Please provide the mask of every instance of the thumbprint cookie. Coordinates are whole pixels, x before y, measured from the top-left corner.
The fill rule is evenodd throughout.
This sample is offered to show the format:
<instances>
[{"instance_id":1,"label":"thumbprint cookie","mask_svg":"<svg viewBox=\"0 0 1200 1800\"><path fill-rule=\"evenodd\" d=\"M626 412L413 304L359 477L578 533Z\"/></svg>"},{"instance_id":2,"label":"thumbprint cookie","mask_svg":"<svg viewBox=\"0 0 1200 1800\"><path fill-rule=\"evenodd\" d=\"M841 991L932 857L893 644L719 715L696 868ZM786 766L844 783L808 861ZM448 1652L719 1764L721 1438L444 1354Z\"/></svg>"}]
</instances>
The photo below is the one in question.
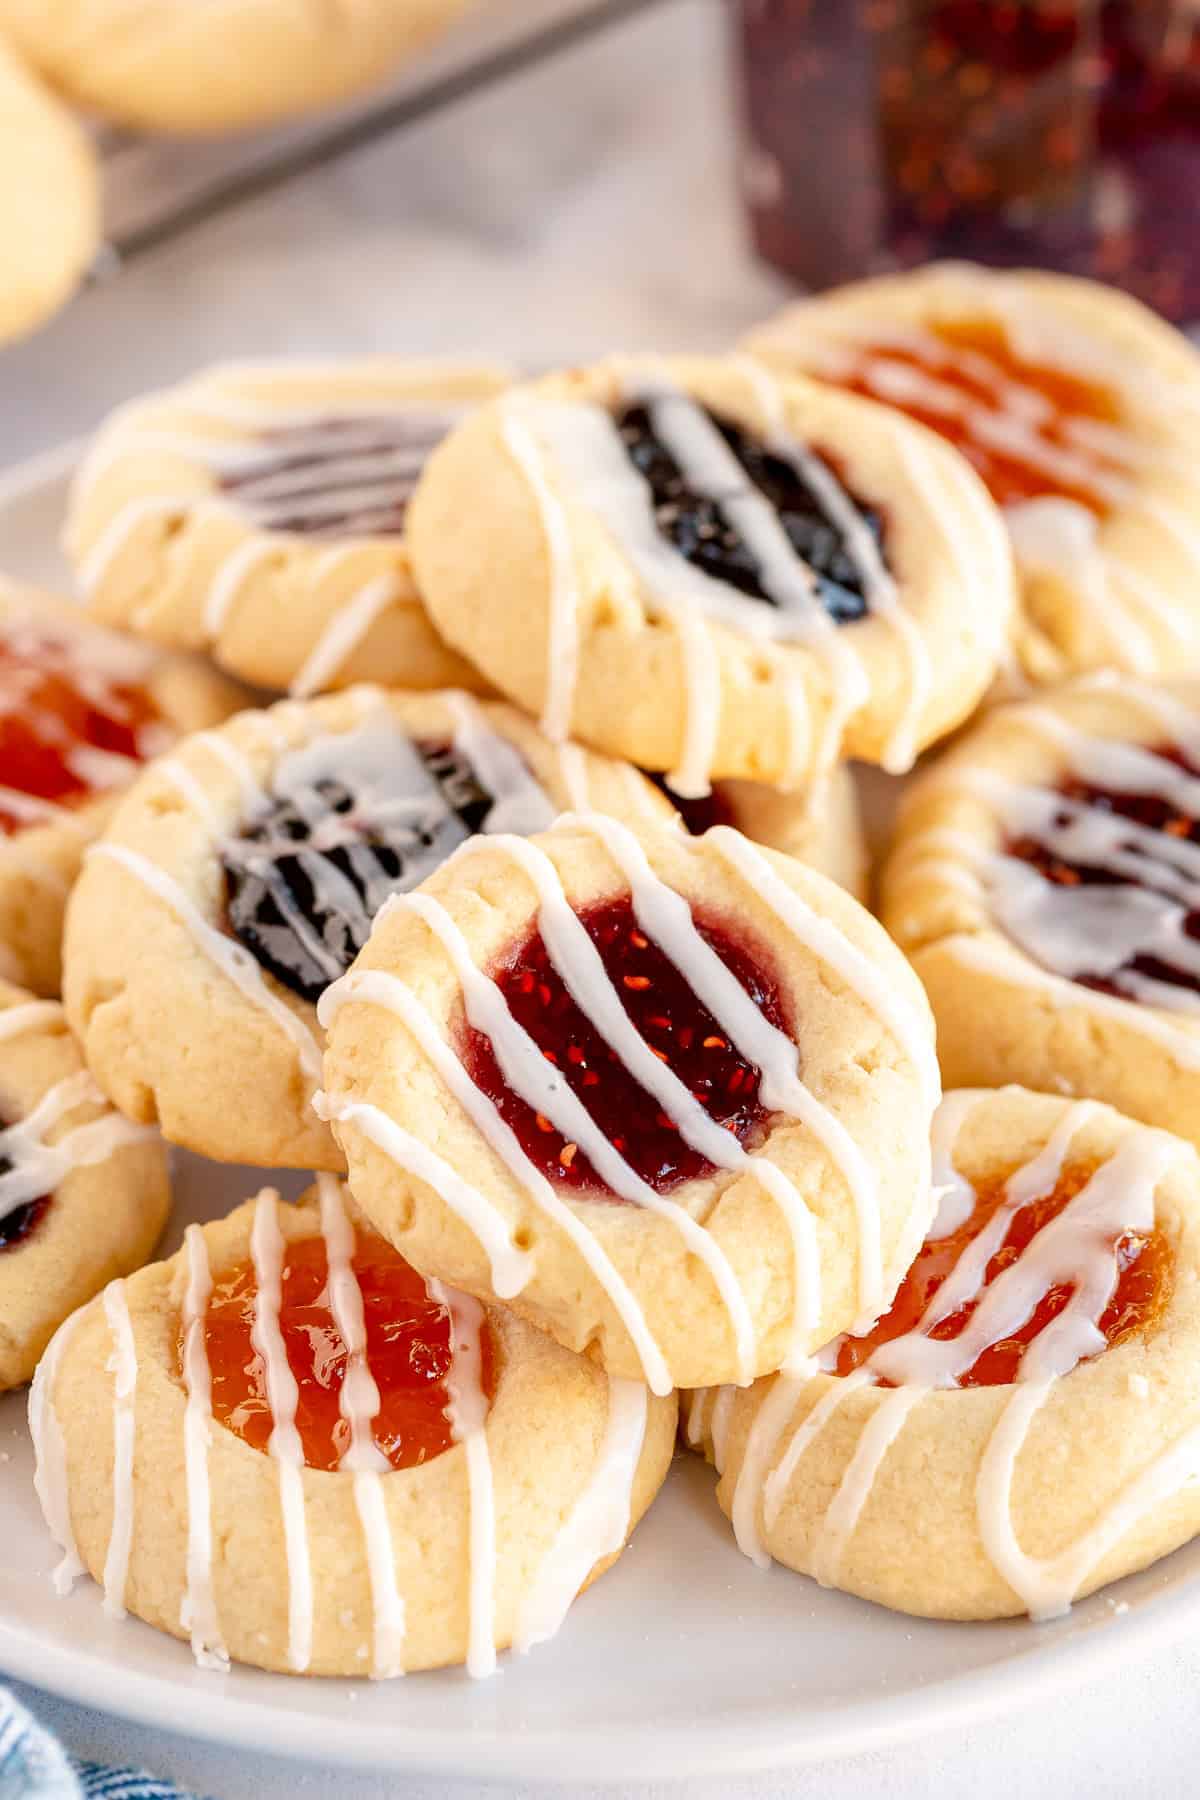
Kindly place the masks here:
<instances>
[{"instance_id":1,"label":"thumbprint cookie","mask_svg":"<svg viewBox=\"0 0 1200 1800\"><path fill-rule=\"evenodd\" d=\"M55 1578L62 1591L85 1569L102 1587L106 1613L135 1616L189 1643L202 1667L224 1670L231 1659L282 1672L383 1678L464 1661L475 1676L492 1673L497 1648L526 1650L554 1634L579 1591L614 1561L661 1485L671 1460L677 1401L604 1373L513 1316L418 1275L359 1218L334 1176L321 1177L317 1199L285 1206L269 1188L218 1223L190 1227L180 1253L108 1288L62 1327L40 1365L29 1402L40 1500L63 1557Z\"/></svg>"},{"instance_id":2,"label":"thumbprint cookie","mask_svg":"<svg viewBox=\"0 0 1200 1800\"><path fill-rule=\"evenodd\" d=\"M414 585L405 534L408 503L428 453L470 407L503 388L507 376L498 364L407 361L380 357L345 363L238 365L210 369L177 387L122 407L100 431L74 482L64 539L88 607L99 618L173 647L209 650L221 665L250 682L303 696L369 679L415 688L484 685L471 666L437 638Z\"/></svg>"},{"instance_id":3,"label":"thumbprint cookie","mask_svg":"<svg viewBox=\"0 0 1200 1800\"><path fill-rule=\"evenodd\" d=\"M971 461L1004 513L1016 557L1022 602L1015 643L1024 672L1038 683L1109 665L1142 676L1200 668L1200 472L1200 356L1182 335L1132 298L1087 280L1033 271L999 272L963 264L944 264L850 285L791 307L751 336L746 347L776 369L801 371L889 405L942 434Z\"/></svg>"},{"instance_id":4,"label":"thumbprint cookie","mask_svg":"<svg viewBox=\"0 0 1200 1800\"><path fill-rule=\"evenodd\" d=\"M686 1431L721 1471L718 1498L745 1553L764 1564L769 1557L838 1589L917 1615L953 1619L1060 1615L1073 1600L1156 1561L1200 1532L1200 1169L1193 1146L1093 1101L1071 1101L1012 1088L948 1093L934 1125L934 1178L940 1193L937 1215L890 1309L868 1330L834 1339L810 1364L739 1391L727 1387L690 1396Z\"/></svg>"},{"instance_id":5,"label":"thumbprint cookie","mask_svg":"<svg viewBox=\"0 0 1200 1800\"><path fill-rule=\"evenodd\" d=\"M195 660L160 652L91 624L73 605L0 579L0 975L45 995L58 994L64 906L85 850L107 822L119 794L137 776L141 764L168 748L179 734L219 724L246 699L242 690Z\"/></svg>"},{"instance_id":6,"label":"thumbprint cookie","mask_svg":"<svg viewBox=\"0 0 1200 1800\"><path fill-rule=\"evenodd\" d=\"M0 186L0 240L4 245L4 276L0 284L0 343L33 330L69 299L100 245L100 185L95 159L82 127L0 38L0 152L7 174Z\"/></svg>"},{"instance_id":7,"label":"thumbprint cookie","mask_svg":"<svg viewBox=\"0 0 1200 1800\"><path fill-rule=\"evenodd\" d=\"M721 826L693 839L674 827L637 828L595 813L567 815L547 834L472 840L421 886L384 907L352 971L323 996L326 1090L319 1103L347 1157L354 1194L375 1227L415 1265L487 1300L498 1297L572 1348L661 1393L713 1378L745 1382L812 1350L858 1318L874 1319L888 1302L928 1222L928 1127L939 1088L928 1009L918 981L877 923L832 881Z\"/></svg>"},{"instance_id":8,"label":"thumbprint cookie","mask_svg":"<svg viewBox=\"0 0 1200 1800\"><path fill-rule=\"evenodd\" d=\"M1200 1143L1200 680L1153 686L1123 675L1086 675L1040 700L997 709L969 732L914 789L904 807L883 884L884 922L912 959L934 1008L944 1075L950 1085L1021 1083L1044 1090L1099 1097L1132 1116Z\"/></svg>"},{"instance_id":9,"label":"thumbprint cookie","mask_svg":"<svg viewBox=\"0 0 1200 1800\"><path fill-rule=\"evenodd\" d=\"M71 1312L94 1296L109 1280L138 1268L151 1254L164 1225L170 1198L165 1153L157 1132L126 1121L112 1110L86 1069L60 1006L0 981L0 1390L27 1382L54 1331Z\"/></svg>"},{"instance_id":10,"label":"thumbprint cookie","mask_svg":"<svg viewBox=\"0 0 1200 1800\"><path fill-rule=\"evenodd\" d=\"M942 439L885 408L810 381L781 379L749 357L721 359L618 359L519 388L471 416L432 455L412 501L410 535L417 578L437 628L556 740L570 736L662 772L685 798L705 794L711 778L748 778L787 788L803 787L844 753L907 770L918 751L962 721L987 689L1006 644L1015 589L1002 520L975 473Z\"/></svg>"},{"instance_id":11,"label":"thumbprint cookie","mask_svg":"<svg viewBox=\"0 0 1200 1800\"><path fill-rule=\"evenodd\" d=\"M354 4L308 4L303 0L253 0L253 4L199 4L191 0L33 0L0 0L0 30L60 92L84 109L132 127L152 132L208 134L266 124L344 100L380 81L394 67L447 27L462 9L463 0L354 0Z\"/></svg>"},{"instance_id":12,"label":"thumbprint cookie","mask_svg":"<svg viewBox=\"0 0 1200 1800\"><path fill-rule=\"evenodd\" d=\"M308 1104L321 1074L321 1042L314 1005L327 985L347 970L368 935L374 913L390 894L416 885L472 833L539 832L566 806L656 808L669 821L670 806L633 770L569 747L554 749L514 710L457 693L405 695L365 686L309 702L286 701L190 739L142 776L89 857L72 901L64 944L66 1006L98 1082L128 1116L160 1123L167 1138L218 1160L293 1167L340 1167L337 1146Z\"/></svg>"}]
</instances>

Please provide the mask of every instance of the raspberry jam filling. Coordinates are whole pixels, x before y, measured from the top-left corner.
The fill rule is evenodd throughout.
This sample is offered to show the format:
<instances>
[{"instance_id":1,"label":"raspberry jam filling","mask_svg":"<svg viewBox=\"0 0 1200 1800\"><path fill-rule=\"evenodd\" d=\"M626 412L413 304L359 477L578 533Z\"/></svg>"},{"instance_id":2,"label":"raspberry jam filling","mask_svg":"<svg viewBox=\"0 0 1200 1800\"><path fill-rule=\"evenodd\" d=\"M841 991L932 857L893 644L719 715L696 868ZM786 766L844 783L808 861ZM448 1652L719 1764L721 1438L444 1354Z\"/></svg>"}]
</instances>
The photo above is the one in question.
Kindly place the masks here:
<instances>
[{"instance_id":1,"label":"raspberry jam filling","mask_svg":"<svg viewBox=\"0 0 1200 1800\"><path fill-rule=\"evenodd\" d=\"M664 794L681 818L689 834L697 836L718 825L732 825L736 822L733 808L718 784L714 785L708 795L697 798L682 797L673 791L662 773L642 771L651 782Z\"/></svg>"},{"instance_id":2,"label":"raspberry jam filling","mask_svg":"<svg viewBox=\"0 0 1200 1800\"><path fill-rule=\"evenodd\" d=\"M627 455L651 489L658 529L679 553L713 579L732 585L748 596L769 605L778 604L764 586L761 567L718 501L696 490L656 431L650 407L632 403L618 414L617 424ZM863 617L869 608L860 569L850 554L840 527L832 520L800 469L728 420L705 413L751 482L773 504L791 546L816 575L816 594L831 618L840 625ZM851 494L858 515L882 546L884 529L881 515ZM838 471L830 458L821 457L833 474Z\"/></svg>"},{"instance_id":3,"label":"raspberry jam filling","mask_svg":"<svg viewBox=\"0 0 1200 1800\"><path fill-rule=\"evenodd\" d=\"M330 416L260 432L256 445L238 455L221 473L219 487L264 529L315 536L360 535L392 536L403 532L408 505L427 456L455 422L450 413L413 411Z\"/></svg>"},{"instance_id":4,"label":"raspberry jam filling","mask_svg":"<svg viewBox=\"0 0 1200 1800\"><path fill-rule=\"evenodd\" d=\"M114 682L88 666L86 647L77 650L38 628L21 626L0 637L0 787L34 802L28 810L0 797L0 833L12 834L45 816L36 803L72 807L111 787L118 765L104 763L106 756L140 761L162 748L162 719L153 701L141 687Z\"/></svg>"},{"instance_id":5,"label":"raspberry jam filling","mask_svg":"<svg viewBox=\"0 0 1200 1800\"><path fill-rule=\"evenodd\" d=\"M659 1194L713 1170L711 1164L684 1141L674 1123L631 1075L571 998L553 965L541 936L536 931L491 972L512 1013L631 1168ZM762 1139L768 1115L760 1097L760 1070L741 1056L674 964L639 927L628 897L595 906L579 915L629 1018L652 1050L679 1077L710 1116L746 1145ZM576 1144L565 1139L506 1084L488 1036L464 1023L462 1057L472 1080L492 1099L538 1170L559 1183L616 1198ZM773 1025L787 1031L778 989L759 952L734 939L723 926L696 914L695 926Z\"/></svg>"},{"instance_id":6,"label":"raspberry jam filling","mask_svg":"<svg viewBox=\"0 0 1200 1800\"><path fill-rule=\"evenodd\" d=\"M1121 475L1121 467L1098 450L1093 434L1084 442L1075 434L1078 421L1111 428L1122 417L1116 399L1106 390L1062 370L1027 361L1013 349L1001 325L979 320L928 327L929 349L893 344L862 348L840 385L897 407L953 443L975 467L998 505L1007 506L1046 496L1070 499L1101 516L1107 511L1102 478ZM1062 459L1095 467L1101 479L1094 483Z\"/></svg>"},{"instance_id":7,"label":"raspberry jam filling","mask_svg":"<svg viewBox=\"0 0 1200 1800\"><path fill-rule=\"evenodd\" d=\"M14 1249L24 1242L34 1233L49 1209L52 1196L43 1195L21 1203L0 1215L0 1253ZM10 1158L0 1156L0 1177L8 1174L15 1168Z\"/></svg>"},{"instance_id":8,"label":"raspberry jam filling","mask_svg":"<svg viewBox=\"0 0 1200 1800\"><path fill-rule=\"evenodd\" d=\"M1101 992L1134 999L1145 997L1137 991L1139 977L1200 995L1200 953L1184 967L1171 959L1169 941L1148 923L1137 930L1137 918L1130 914L1135 930L1129 937L1116 933L1123 897L1161 895L1167 911L1183 905L1182 936L1200 942L1200 887L1194 893L1195 905L1180 901L1181 884L1187 879L1171 856L1172 847L1182 843L1200 845L1200 821L1161 793L1112 790L1071 776L1056 789L1068 801L1111 822L1126 819L1140 829L1136 843L1121 844L1119 832L1103 841L1110 860L1092 862L1063 855L1036 836L1016 836L1005 844L1006 853L1033 866L1046 882L1068 894L1085 889L1110 890L1114 908L1106 936L1110 943L1160 940L1158 949L1138 950L1119 963L1110 955L1101 974L1072 968L1072 979ZM1175 746L1163 746L1151 752L1176 770L1200 776L1200 768ZM1114 866L1112 858L1128 852L1136 859L1137 877ZM1155 858L1154 841L1140 832L1155 833L1162 841L1162 858ZM1068 824L1065 814L1055 823Z\"/></svg>"},{"instance_id":9,"label":"raspberry jam filling","mask_svg":"<svg viewBox=\"0 0 1200 1800\"><path fill-rule=\"evenodd\" d=\"M840 1343L836 1373L847 1376L881 1346L915 1331L938 1290L974 1240L1006 1203L1005 1179L995 1178L977 1185L975 1207L957 1232L925 1242L901 1285L892 1307L866 1336L848 1336ZM1144 1234L1126 1231L1113 1242L1117 1275L1114 1290L1097 1324L1108 1348L1152 1328L1164 1305L1169 1285L1170 1257L1166 1241L1157 1230ZM981 1291L927 1331L929 1337L943 1342L961 1335L988 1286L1020 1257L1037 1234L1064 1210L1094 1174L1093 1168L1067 1167L1051 1194L1014 1208L1003 1242L988 1262ZM958 1386L1003 1385L1017 1381L1026 1349L1067 1306L1075 1290L1073 1283L1052 1284L1027 1319L1012 1335L987 1347L957 1381Z\"/></svg>"},{"instance_id":10,"label":"raspberry jam filling","mask_svg":"<svg viewBox=\"0 0 1200 1800\"><path fill-rule=\"evenodd\" d=\"M359 1229L351 1265L363 1297L367 1365L379 1392L380 1406L371 1426L372 1440L395 1470L424 1463L450 1447L454 1441L447 1411L452 1350L449 1310L429 1297L424 1280L379 1237ZM289 1242L284 1257L279 1322L289 1366L299 1389L296 1423L307 1467L335 1470L350 1446L350 1428L340 1409L348 1354L331 1308L326 1245L319 1236ZM206 1349L211 1372L213 1417L255 1449L265 1452L275 1424L268 1398L265 1365L252 1340L257 1284L251 1261L240 1262L215 1279L205 1321ZM490 1401L494 1391L494 1350L486 1323L481 1334L483 1388Z\"/></svg>"},{"instance_id":11,"label":"raspberry jam filling","mask_svg":"<svg viewBox=\"0 0 1200 1800\"><path fill-rule=\"evenodd\" d=\"M330 981L343 974L366 941L374 915L388 894L416 886L464 839L481 829L493 802L466 756L447 743L413 743L398 734L392 783L364 800L350 775L337 772L303 784L225 844L223 852L229 928L258 961L289 990L315 1004ZM411 793L405 779L405 754L419 758Z\"/></svg>"}]
</instances>

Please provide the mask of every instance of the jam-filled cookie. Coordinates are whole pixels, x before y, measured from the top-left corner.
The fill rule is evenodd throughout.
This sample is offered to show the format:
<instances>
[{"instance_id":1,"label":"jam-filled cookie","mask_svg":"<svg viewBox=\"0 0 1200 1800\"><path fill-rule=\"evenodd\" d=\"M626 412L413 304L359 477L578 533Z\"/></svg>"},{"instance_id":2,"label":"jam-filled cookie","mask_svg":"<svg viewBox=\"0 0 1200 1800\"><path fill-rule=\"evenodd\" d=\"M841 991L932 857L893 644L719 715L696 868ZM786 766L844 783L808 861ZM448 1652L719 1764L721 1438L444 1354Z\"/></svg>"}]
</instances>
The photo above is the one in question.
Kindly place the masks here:
<instances>
[{"instance_id":1,"label":"jam-filled cookie","mask_svg":"<svg viewBox=\"0 0 1200 1800\"><path fill-rule=\"evenodd\" d=\"M1007 519L1024 599L1015 644L1026 673L1038 682L1108 665L1140 674L1183 672L1200 665L1200 539L1194 520L1200 501L1200 356L1184 337L1132 298L1097 283L1041 272L998 272L963 264L943 264L845 287L793 306L751 336L747 347L778 370L803 371L892 406L944 435L972 462Z\"/></svg>"},{"instance_id":2,"label":"jam-filled cookie","mask_svg":"<svg viewBox=\"0 0 1200 1800\"><path fill-rule=\"evenodd\" d=\"M328 983L344 973L367 938L374 913L390 894L417 884L472 834L541 831L566 806L671 810L634 770L569 747L554 749L514 710L459 694L407 695L361 686L343 694L242 714L222 731L197 734L143 776L90 857L72 899L64 946L66 1006L97 1080L127 1115L160 1123L167 1138L219 1160L297 1167L340 1167L337 1147L308 1104L322 1072L315 1004Z\"/></svg>"},{"instance_id":3,"label":"jam-filled cookie","mask_svg":"<svg viewBox=\"0 0 1200 1800\"><path fill-rule=\"evenodd\" d=\"M161 753L182 733L218 724L246 700L245 692L197 661L164 654L90 624L71 604L0 580L0 975L46 995L58 994L64 906L85 850L107 822L120 792L137 776L141 763Z\"/></svg>"},{"instance_id":4,"label":"jam-filled cookie","mask_svg":"<svg viewBox=\"0 0 1200 1800\"><path fill-rule=\"evenodd\" d=\"M0 240L4 245L4 275L0 285L0 343L34 329L70 297L96 252L100 238L100 192L95 160L81 126L0 39L0 157L8 174L0 184Z\"/></svg>"},{"instance_id":5,"label":"jam-filled cookie","mask_svg":"<svg viewBox=\"0 0 1200 1800\"><path fill-rule=\"evenodd\" d=\"M384 907L354 968L321 1001L328 1038L322 1106L347 1157L355 1196L376 1227L416 1265L487 1299L494 1296L618 1375L644 1378L657 1393L719 1379L745 1381L808 1352L859 1317L875 1318L887 1303L928 1221L928 1125L939 1088L928 1009L913 973L873 919L836 885L787 857L760 849L726 826L691 839L674 827L637 829L598 814L578 814L535 839L476 840L421 886Z\"/></svg>"},{"instance_id":6,"label":"jam-filled cookie","mask_svg":"<svg viewBox=\"0 0 1200 1800\"><path fill-rule=\"evenodd\" d=\"M170 1199L165 1154L157 1133L115 1114L87 1071L60 1006L0 981L0 1391L27 1382L51 1335L66 1317L113 1278L138 1268L151 1254L164 1225Z\"/></svg>"},{"instance_id":7,"label":"jam-filled cookie","mask_svg":"<svg viewBox=\"0 0 1200 1800\"><path fill-rule=\"evenodd\" d=\"M960 723L987 688L1007 640L1013 596L1011 560L999 515L973 470L939 438L895 414L817 383L781 379L750 357L717 359L619 359L517 389L469 418L431 457L411 506L410 537L417 576L436 626L509 696L538 715L551 738L571 736L669 775L679 794L703 795L711 777L749 778L801 788L844 752L905 770L919 749Z\"/></svg>"},{"instance_id":8,"label":"jam-filled cookie","mask_svg":"<svg viewBox=\"0 0 1200 1800\"><path fill-rule=\"evenodd\" d=\"M103 1587L105 1611L120 1618L127 1611L190 1644L203 1667L225 1668L231 1659L284 1672L383 1678L464 1661L476 1676L491 1673L497 1648L527 1649L554 1634L579 1591L613 1562L663 1482L671 1457L677 1402L605 1374L511 1315L420 1277L357 1216L335 1177L324 1176L316 1200L284 1206L269 1188L219 1223L191 1227L179 1254L109 1288L61 1329L40 1366L29 1404L40 1496L48 1525L64 1552L59 1587L86 1568Z\"/></svg>"},{"instance_id":9,"label":"jam-filled cookie","mask_svg":"<svg viewBox=\"0 0 1200 1800\"><path fill-rule=\"evenodd\" d=\"M809 1366L753 1386L692 1395L685 1432L721 1470L718 1498L745 1553L764 1563L769 1556L828 1585L916 1615L955 1619L1058 1615L1076 1598L1148 1565L1200 1532L1200 1166L1190 1145L1166 1133L1134 1124L1106 1106L1010 1089L948 1093L934 1125L934 1176L942 1190L936 1218L891 1307L871 1330L838 1338Z\"/></svg>"},{"instance_id":10,"label":"jam-filled cookie","mask_svg":"<svg viewBox=\"0 0 1200 1800\"><path fill-rule=\"evenodd\" d=\"M453 21L463 0L354 0L354 4L313 5L301 0L253 0L253 4L197 4L192 0L83 0L0 0L0 30L63 94L88 111L148 131L206 134L268 123L337 102L371 86Z\"/></svg>"},{"instance_id":11,"label":"jam-filled cookie","mask_svg":"<svg viewBox=\"0 0 1200 1800\"><path fill-rule=\"evenodd\" d=\"M980 723L915 787L904 809L883 884L884 920L921 975L937 1017L939 1054L948 1083L996 1085L1010 1079L1050 1091L1093 1095L1140 1119L1200 1141L1200 680L1153 687L1126 676L1086 675L1042 700L999 709Z\"/></svg>"},{"instance_id":12,"label":"jam-filled cookie","mask_svg":"<svg viewBox=\"0 0 1200 1800\"><path fill-rule=\"evenodd\" d=\"M220 664L249 681L306 695L367 679L416 688L483 685L477 673L437 637L414 586L405 535L408 503L428 453L473 405L500 391L507 377L498 364L425 362L379 357L344 363L236 365L205 371L182 385L119 409L102 429L74 481L65 539L87 604L95 616L176 648L209 649Z\"/></svg>"}]
</instances>

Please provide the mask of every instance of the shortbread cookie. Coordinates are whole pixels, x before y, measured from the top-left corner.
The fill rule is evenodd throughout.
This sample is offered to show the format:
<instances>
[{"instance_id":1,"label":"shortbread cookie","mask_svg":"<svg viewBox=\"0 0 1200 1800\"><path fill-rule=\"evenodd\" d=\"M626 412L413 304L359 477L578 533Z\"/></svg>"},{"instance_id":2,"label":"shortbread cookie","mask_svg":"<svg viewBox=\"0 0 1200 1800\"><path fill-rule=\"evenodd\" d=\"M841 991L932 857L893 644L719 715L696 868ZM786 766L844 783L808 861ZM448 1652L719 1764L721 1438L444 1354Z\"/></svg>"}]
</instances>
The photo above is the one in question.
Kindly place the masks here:
<instances>
[{"instance_id":1,"label":"shortbread cookie","mask_svg":"<svg viewBox=\"0 0 1200 1800\"><path fill-rule=\"evenodd\" d=\"M82 128L0 39L0 218L0 240L4 247L4 273L0 285L0 343L35 329L71 296L96 252L100 237L99 179L94 158Z\"/></svg>"},{"instance_id":2,"label":"shortbread cookie","mask_svg":"<svg viewBox=\"0 0 1200 1800\"><path fill-rule=\"evenodd\" d=\"M71 905L64 952L66 1005L98 1081L130 1117L160 1122L166 1137L218 1160L301 1167L340 1167L336 1145L308 1104L322 1067L315 1001L365 943L374 912L387 896L418 882L472 834L542 830L565 806L587 804L617 811L647 808L669 820L670 808L633 770L571 748L555 750L514 710L456 694L406 695L364 686L336 696L244 714L220 732L199 734L144 774L85 867Z\"/></svg>"},{"instance_id":3,"label":"shortbread cookie","mask_svg":"<svg viewBox=\"0 0 1200 1800\"><path fill-rule=\"evenodd\" d=\"M1042 701L1001 708L973 729L913 791L904 809L883 885L884 921L915 964L934 1006L944 1076L951 1085L1018 1081L1047 1090L1102 1098L1130 1115L1200 1141L1200 680L1153 687L1125 676L1083 676Z\"/></svg>"},{"instance_id":4,"label":"shortbread cookie","mask_svg":"<svg viewBox=\"0 0 1200 1800\"><path fill-rule=\"evenodd\" d=\"M236 365L207 370L182 385L119 409L102 429L74 483L65 537L87 604L97 617L173 647L210 650L220 664L249 681L306 695L368 679L415 688L484 685L470 663L447 649L431 627L413 582L404 532L409 498L428 452L471 407L504 387L505 371L497 364L419 362L380 357L344 363Z\"/></svg>"},{"instance_id":5,"label":"shortbread cookie","mask_svg":"<svg viewBox=\"0 0 1200 1800\"><path fill-rule=\"evenodd\" d=\"M1152 1563L1200 1532L1200 1167L1190 1146L1166 1133L1136 1125L1106 1106L1011 1089L949 1093L935 1121L935 1179L943 1185L937 1217L890 1310L870 1332L839 1338L808 1369L690 1399L687 1431L722 1470L718 1496L745 1553L764 1563L769 1556L822 1582L906 1612L951 1619L1060 1615L1074 1599Z\"/></svg>"},{"instance_id":6,"label":"shortbread cookie","mask_svg":"<svg viewBox=\"0 0 1200 1800\"><path fill-rule=\"evenodd\" d=\"M160 653L92 625L71 604L0 580L0 975L45 995L58 994L64 906L85 849L108 821L119 794L135 777L141 763L165 750L179 734L220 723L247 698L243 690L194 660Z\"/></svg>"},{"instance_id":7,"label":"shortbread cookie","mask_svg":"<svg viewBox=\"0 0 1200 1800\"><path fill-rule=\"evenodd\" d=\"M327 1091L321 1104L348 1159L352 1189L372 1222L416 1266L488 1299L494 1296L615 1374L646 1379L656 1393L720 1378L744 1381L808 1352L859 1317L875 1318L887 1303L929 1220L927 1127L939 1089L929 1016L918 982L877 924L833 882L720 826L694 839L672 827L634 830L598 814L581 814L532 840L474 841L415 892L389 902L350 974L324 996Z\"/></svg>"},{"instance_id":8,"label":"shortbread cookie","mask_svg":"<svg viewBox=\"0 0 1200 1800\"><path fill-rule=\"evenodd\" d=\"M307 4L300 0L254 0L253 4L213 5L187 0L0 0L0 28L60 91L79 105L125 124L152 131L204 134L268 123L334 103L370 87L449 25L463 8L463 0L357 0L351 5Z\"/></svg>"},{"instance_id":9,"label":"shortbread cookie","mask_svg":"<svg viewBox=\"0 0 1200 1800\"><path fill-rule=\"evenodd\" d=\"M730 825L754 841L787 853L832 878L858 899L866 901L869 882L869 858L855 780L849 768L838 764L808 793L788 793L756 782L730 781L714 784L708 795L690 800L673 793L660 775L651 777L674 805L689 832L696 836L716 825Z\"/></svg>"},{"instance_id":10,"label":"shortbread cookie","mask_svg":"<svg viewBox=\"0 0 1200 1800\"><path fill-rule=\"evenodd\" d=\"M61 1584L85 1568L103 1585L105 1610L134 1615L190 1643L203 1667L225 1668L231 1659L285 1672L382 1678L458 1662L485 1676L503 1647L525 1650L554 1634L578 1592L613 1562L661 1485L671 1460L676 1398L652 1398L643 1384L612 1379L514 1317L419 1276L352 1212L336 1178L324 1176L317 1201L286 1207L269 1188L219 1223L190 1227L183 1251L106 1290L62 1329L41 1365L30 1401L39 1493L50 1529L64 1550Z\"/></svg>"},{"instance_id":11,"label":"shortbread cookie","mask_svg":"<svg viewBox=\"0 0 1200 1800\"><path fill-rule=\"evenodd\" d=\"M0 981L0 1391L28 1381L51 1335L66 1317L115 1277L136 1270L151 1253L164 1225L170 1199L165 1154L157 1133L123 1119L111 1109L85 1068L60 1006Z\"/></svg>"},{"instance_id":12,"label":"shortbread cookie","mask_svg":"<svg viewBox=\"0 0 1200 1800\"><path fill-rule=\"evenodd\" d=\"M896 407L947 437L971 460L1006 515L1024 594L1016 644L1026 674L1050 682L1076 671L1112 666L1137 674L1168 674L1200 669L1200 539L1194 522L1200 502L1200 356L1183 336L1133 299L1099 283L1041 272L999 272L963 264L935 264L912 273L859 282L791 307L749 337L747 347L778 370L807 372Z\"/></svg>"},{"instance_id":13,"label":"shortbread cookie","mask_svg":"<svg viewBox=\"0 0 1200 1800\"><path fill-rule=\"evenodd\" d=\"M989 684L1006 642L1013 599L1012 565L999 514L970 467L938 437L873 404L806 380L782 381L751 359L620 359L520 388L471 416L430 458L409 512L413 563L435 625L555 739L571 736L659 771L686 797L706 793L710 778L749 778L792 789L809 784L845 752L906 770L919 750L965 718Z\"/></svg>"}]
</instances>

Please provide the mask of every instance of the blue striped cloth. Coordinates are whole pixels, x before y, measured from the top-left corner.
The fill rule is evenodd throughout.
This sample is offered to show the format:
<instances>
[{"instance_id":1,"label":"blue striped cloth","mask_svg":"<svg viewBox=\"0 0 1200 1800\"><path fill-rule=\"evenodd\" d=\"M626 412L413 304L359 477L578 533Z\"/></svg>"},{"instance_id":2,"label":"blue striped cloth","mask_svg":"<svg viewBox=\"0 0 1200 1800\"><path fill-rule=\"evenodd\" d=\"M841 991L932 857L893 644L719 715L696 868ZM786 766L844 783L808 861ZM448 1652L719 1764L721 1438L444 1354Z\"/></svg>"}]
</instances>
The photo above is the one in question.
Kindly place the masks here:
<instances>
[{"instance_id":1,"label":"blue striped cloth","mask_svg":"<svg viewBox=\"0 0 1200 1800\"><path fill-rule=\"evenodd\" d=\"M0 1688L0 1800L196 1800L180 1788L136 1769L110 1767L71 1758L54 1737L7 1690Z\"/></svg>"}]
</instances>

